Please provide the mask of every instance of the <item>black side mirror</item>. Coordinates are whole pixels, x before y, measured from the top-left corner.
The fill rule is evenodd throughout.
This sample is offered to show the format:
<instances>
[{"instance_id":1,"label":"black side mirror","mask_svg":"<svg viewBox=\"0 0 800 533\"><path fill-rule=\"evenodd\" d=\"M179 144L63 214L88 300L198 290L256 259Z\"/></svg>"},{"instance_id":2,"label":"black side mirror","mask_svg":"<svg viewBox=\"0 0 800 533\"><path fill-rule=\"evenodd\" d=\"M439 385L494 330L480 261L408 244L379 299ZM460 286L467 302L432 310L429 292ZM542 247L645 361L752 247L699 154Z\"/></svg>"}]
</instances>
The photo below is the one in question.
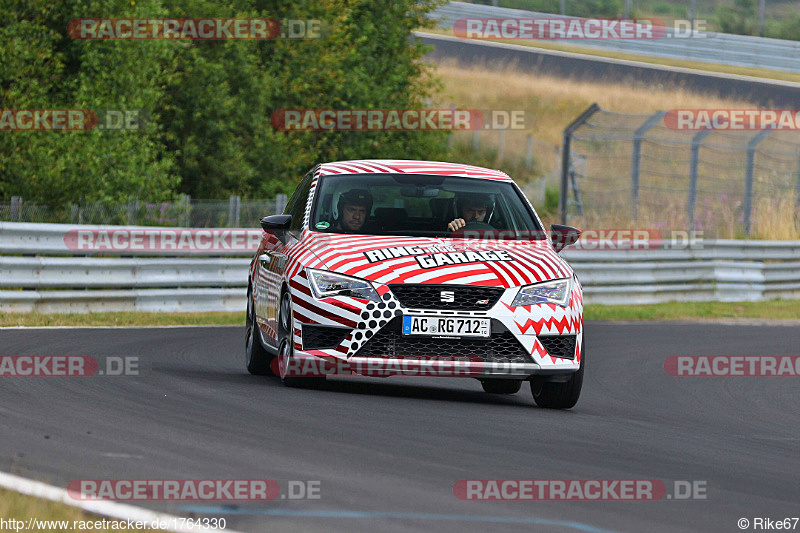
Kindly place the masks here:
<instances>
[{"instance_id":1,"label":"black side mirror","mask_svg":"<svg viewBox=\"0 0 800 533\"><path fill-rule=\"evenodd\" d=\"M279 214L281 215L273 215L262 218L260 224L265 231L288 230L290 226L292 217L289 215Z\"/></svg>"},{"instance_id":2,"label":"black side mirror","mask_svg":"<svg viewBox=\"0 0 800 533\"><path fill-rule=\"evenodd\" d=\"M552 246L555 251L559 252L565 248L577 242L582 234L581 230L569 226L554 224L550 226Z\"/></svg>"},{"instance_id":3,"label":"black side mirror","mask_svg":"<svg viewBox=\"0 0 800 533\"><path fill-rule=\"evenodd\" d=\"M281 215L273 215L262 218L260 223L264 231L275 234L279 240L285 243L286 241L286 233L291 225L292 215L279 214Z\"/></svg>"}]
</instances>

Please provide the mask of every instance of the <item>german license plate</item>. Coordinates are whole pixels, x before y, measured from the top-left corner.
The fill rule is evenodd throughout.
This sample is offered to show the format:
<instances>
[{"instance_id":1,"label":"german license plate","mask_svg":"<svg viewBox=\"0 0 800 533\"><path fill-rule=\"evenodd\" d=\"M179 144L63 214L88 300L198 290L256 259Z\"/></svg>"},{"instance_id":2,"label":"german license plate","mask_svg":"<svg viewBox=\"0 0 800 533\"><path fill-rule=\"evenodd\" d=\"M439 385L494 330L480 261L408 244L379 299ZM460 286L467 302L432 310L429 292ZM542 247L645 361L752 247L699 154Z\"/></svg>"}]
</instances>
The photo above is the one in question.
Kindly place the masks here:
<instances>
[{"instance_id":1,"label":"german license plate","mask_svg":"<svg viewBox=\"0 0 800 533\"><path fill-rule=\"evenodd\" d=\"M403 327L402 331L404 335L437 335L467 337L490 337L490 319L486 318L469 318L417 316L403 316Z\"/></svg>"}]
</instances>

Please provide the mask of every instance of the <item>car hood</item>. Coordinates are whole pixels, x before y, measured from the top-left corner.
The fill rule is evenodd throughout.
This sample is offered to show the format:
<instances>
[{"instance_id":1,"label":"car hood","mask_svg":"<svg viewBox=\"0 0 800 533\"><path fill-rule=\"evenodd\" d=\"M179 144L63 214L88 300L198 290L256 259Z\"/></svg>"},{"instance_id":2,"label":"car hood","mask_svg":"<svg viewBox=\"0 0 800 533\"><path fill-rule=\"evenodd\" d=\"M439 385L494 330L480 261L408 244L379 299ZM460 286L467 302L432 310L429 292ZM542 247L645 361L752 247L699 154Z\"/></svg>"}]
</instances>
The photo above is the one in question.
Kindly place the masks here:
<instances>
[{"instance_id":1,"label":"car hood","mask_svg":"<svg viewBox=\"0 0 800 533\"><path fill-rule=\"evenodd\" d=\"M522 241L374 236L312 233L308 232L304 239L307 248L327 270L384 284L401 283L460 284L504 287L508 288L555 279L571 277L573 273L569 265L553 250L548 241Z\"/></svg>"}]
</instances>

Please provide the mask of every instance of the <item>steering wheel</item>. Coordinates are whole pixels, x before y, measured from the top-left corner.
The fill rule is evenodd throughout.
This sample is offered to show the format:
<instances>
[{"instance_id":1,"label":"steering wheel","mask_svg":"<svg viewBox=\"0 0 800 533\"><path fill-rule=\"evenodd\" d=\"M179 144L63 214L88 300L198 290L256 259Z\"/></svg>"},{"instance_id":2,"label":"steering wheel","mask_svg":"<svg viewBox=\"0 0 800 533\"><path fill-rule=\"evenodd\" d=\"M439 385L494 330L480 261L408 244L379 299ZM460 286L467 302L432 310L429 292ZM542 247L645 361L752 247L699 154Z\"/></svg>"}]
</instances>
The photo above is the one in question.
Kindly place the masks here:
<instances>
[{"instance_id":1,"label":"steering wheel","mask_svg":"<svg viewBox=\"0 0 800 533\"><path fill-rule=\"evenodd\" d=\"M487 223L475 220L471 220L473 221L466 222L466 224L455 231L451 232L451 237L456 237L463 234L468 231L472 231L487 230L495 231L496 229L491 225Z\"/></svg>"},{"instance_id":2,"label":"steering wheel","mask_svg":"<svg viewBox=\"0 0 800 533\"><path fill-rule=\"evenodd\" d=\"M465 226L459 229L466 229L464 228L473 229L489 229L494 230L495 228L491 225L485 222L475 220L471 220L473 221L466 222Z\"/></svg>"}]
</instances>

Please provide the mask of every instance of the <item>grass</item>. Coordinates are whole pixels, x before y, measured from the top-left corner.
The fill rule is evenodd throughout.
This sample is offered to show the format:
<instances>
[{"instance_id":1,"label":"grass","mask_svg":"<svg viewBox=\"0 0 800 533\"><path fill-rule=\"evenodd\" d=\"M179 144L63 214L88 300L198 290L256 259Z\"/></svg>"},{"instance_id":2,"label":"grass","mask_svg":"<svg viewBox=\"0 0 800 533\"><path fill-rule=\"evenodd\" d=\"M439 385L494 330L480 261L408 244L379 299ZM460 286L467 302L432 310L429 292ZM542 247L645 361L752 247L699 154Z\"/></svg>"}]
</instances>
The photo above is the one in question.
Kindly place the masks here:
<instances>
[{"instance_id":1,"label":"grass","mask_svg":"<svg viewBox=\"0 0 800 533\"><path fill-rule=\"evenodd\" d=\"M670 86L645 87L611 81L566 80L555 76L517 72L511 64L502 70L479 67L463 68L449 61L437 65L436 72L443 84L435 105L472 109L526 110L534 120L528 130L507 130L503 161L493 161L490 153L498 153L499 131L478 131L479 151L471 152L474 132L455 132L450 159L505 170L523 186L545 175L547 189L558 189L560 158L557 151L565 127L595 101L604 109L621 115L597 115L591 120L595 131L614 133L611 127L628 128L629 133L655 111L675 109L754 108L754 104L745 100L733 100ZM661 140L647 144L639 219L634 220L628 204L631 142L576 141L574 149L586 156L587 166L582 191L588 206L585 217L572 217L571 222L578 227L675 229L686 227L686 191L688 186L689 134L671 131L661 124L653 133ZM707 238L744 238L743 207L746 131L715 134L705 142L715 147L702 151L700 172L702 181L695 212L697 229L705 230ZM800 240L794 192L797 176L797 156L787 156L786 142L794 139L783 133L776 133L758 146L770 158L766 164L761 154L756 168L751 239ZM530 170L519 164L524 160L529 134L534 140L534 167ZM626 191L616 199L618 206L611 206L606 192L611 190ZM554 218L543 212L546 223L556 222ZM541 200L533 200L541 208ZM673 140L684 143L679 147Z\"/></svg>"},{"instance_id":2,"label":"grass","mask_svg":"<svg viewBox=\"0 0 800 533\"><path fill-rule=\"evenodd\" d=\"M732 100L690 91L684 88L659 86L649 87L618 83L613 80L607 82L568 80L560 77L539 74L521 73L510 67L500 70L481 67L464 68L456 66L451 60L437 65L436 74L442 79L443 87L438 98L440 105L452 104L461 109L523 109L533 114L534 126L526 130L508 130L506 153L512 152L511 138L519 139L519 146L524 146L525 135L530 134L539 140L554 146L560 145L564 128L593 103L597 102L604 110L634 114L649 114L660 110L708 108L752 108L753 104L744 100ZM472 132L461 132L457 134L469 138Z\"/></svg>"},{"instance_id":3,"label":"grass","mask_svg":"<svg viewBox=\"0 0 800 533\"><path fill-rule=\"evenodd\" d=\"M56 520L63 521L68 520L70 526L65 529L59 528L40 528L36 531L70 532L77 531L90 531L82 529L76 529L72 527L74 521L93 521L102 520L102 518L85 512L77 508L68 506L64 504L21 494L5 489L0 489L0 516L6 520L14 519L26 522L30 518L49 521Z\"/></svg>"},{"instance_id":4,"label":"grass","mask_svg":"<svg viewBox=\"0 0 800 533\"><path fill-rule=\"evenodd\" d=\"M738 75L792 82L800 82L800 74L796 73L749 67L744 67L688 60L657 57L638 54L599 49L572 44L564 44L558 41L532 40L509 40L485 39L485 41L513 44L546 50L559 51L583 54L592 56L640 62L644 63L712 72ZM419 30L423 32L454 36L453 29L439 28Z\"/></svg>"},{"instance_id":5,"label":"grass","mask_svg":"<svg viewBox=\"0 0 800 533\"><path fill-rule=\"evenodd\" d=\"M800 300L773 300L762 302L672 302L648 305L610 305L588 304L584 311L584 318L588 320L621 321L640 320L724 319L728 318L755 319L789 319L800 320ZM37 327L42 326L188 326L193 325L220 326L244 326L243 313L144 313L130 312L124 313L54 314L22 313L12 313L0 314L0 327L19 326Z\"/></svg>"},{"instance_id":6,"label":"grass","mask_svg":"<svg viewBox=\"0 0 800 533\"><path fill-rule=\"evenodd\" d=\"M624 306L592 304L587 304L584 310L584 320L616 321L676 320L699 319L711 320L716 319L751 319L800 320L800 300L772 300L761 302L674 302L646 305L630 305Z\"/></svg>"}]
</instances>

